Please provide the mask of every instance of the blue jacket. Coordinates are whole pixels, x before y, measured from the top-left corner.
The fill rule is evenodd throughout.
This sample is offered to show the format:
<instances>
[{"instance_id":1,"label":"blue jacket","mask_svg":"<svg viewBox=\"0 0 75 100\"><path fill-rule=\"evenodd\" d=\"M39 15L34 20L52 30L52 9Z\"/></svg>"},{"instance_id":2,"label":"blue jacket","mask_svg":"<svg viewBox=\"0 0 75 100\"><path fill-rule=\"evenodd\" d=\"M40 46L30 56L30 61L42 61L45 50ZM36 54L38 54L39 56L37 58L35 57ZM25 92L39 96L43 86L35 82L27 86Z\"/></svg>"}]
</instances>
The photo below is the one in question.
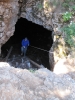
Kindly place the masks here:
<instances>
[{"instance_id":1,"label":"blue jacket","mask_svg":"<svg viewBox=\"0 0 75 100\"><path fill-rule=\"evenodd\" d=\"M26 40L24 39L23 39L21 44L23 44L21 45L27 47L29 44L29 40L24 41Z\"/></svg>"}]
</instances>

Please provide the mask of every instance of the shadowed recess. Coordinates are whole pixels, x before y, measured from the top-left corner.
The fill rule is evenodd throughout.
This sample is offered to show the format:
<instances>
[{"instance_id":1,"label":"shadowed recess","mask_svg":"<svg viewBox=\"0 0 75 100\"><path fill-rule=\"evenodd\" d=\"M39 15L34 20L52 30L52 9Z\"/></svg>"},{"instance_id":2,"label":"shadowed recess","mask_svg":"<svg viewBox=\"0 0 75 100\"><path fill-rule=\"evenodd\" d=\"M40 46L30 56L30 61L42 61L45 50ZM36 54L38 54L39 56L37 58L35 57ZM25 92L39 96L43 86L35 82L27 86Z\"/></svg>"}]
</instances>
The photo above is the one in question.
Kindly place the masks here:
<instances>
[{"instance_id":1,"label":"shadowed recess","mask_svg":"<svg viewBox=\"0 0 75 100\"><path fill-rule=\"evenodd\" d=\"M49 53L48 53L51 47L53 42L52 37L52 31L50 31L46 29L42 26L38 25L26 20L25 18L20 18L17 22L15 26L15 30L14 34L2 47L2 52L6 52L5 51L7 52L9 50L10 46L13 46L14 47L11 55L15 55L13 54L17 55L15 56L20 55L21 51L21 43L22 39L26 37L28 38L30 42L30 46L28 48L26 56L27 56L36 62L43 65L49 69L50 69L49 62Z\"/></svg>"}]
</instances>

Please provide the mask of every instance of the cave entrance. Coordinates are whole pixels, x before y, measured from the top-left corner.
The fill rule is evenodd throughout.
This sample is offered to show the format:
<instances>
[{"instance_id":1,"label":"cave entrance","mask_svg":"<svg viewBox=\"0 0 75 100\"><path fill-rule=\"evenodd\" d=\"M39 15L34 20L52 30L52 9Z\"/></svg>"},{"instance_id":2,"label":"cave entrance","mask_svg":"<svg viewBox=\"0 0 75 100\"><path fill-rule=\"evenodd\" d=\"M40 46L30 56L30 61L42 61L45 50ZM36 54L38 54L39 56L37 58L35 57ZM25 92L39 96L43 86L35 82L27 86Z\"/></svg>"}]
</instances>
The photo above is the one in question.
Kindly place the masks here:
<instances>
[{"instance_id":1,"label":"cave entrance","mask_svg":"<svg viewBox=\"0 0 75 100\"><path fill-rule=\"evenodd\" d=\"M46 30L48 29L42 28L44 27L33 23L29 21L24 18L20 18L17 22L15 26L15 30L14 35L6 42L7 43L3 45L2 49L6 50L4 48L8 49L10 46L13 46L13 50L11 51L13 51L11 55L12 57L12 55L16 55L16 56L21 54L21 48L20 50L21 46L21 43L22 39L26 37L28 38L30 42L30 46L29 46L27 51L26 56L38 63L41 64L49 69L50 69L49 62L49 51L51 47L53 42L52 37L52 31Z\"/></svg>"}]
</instances>

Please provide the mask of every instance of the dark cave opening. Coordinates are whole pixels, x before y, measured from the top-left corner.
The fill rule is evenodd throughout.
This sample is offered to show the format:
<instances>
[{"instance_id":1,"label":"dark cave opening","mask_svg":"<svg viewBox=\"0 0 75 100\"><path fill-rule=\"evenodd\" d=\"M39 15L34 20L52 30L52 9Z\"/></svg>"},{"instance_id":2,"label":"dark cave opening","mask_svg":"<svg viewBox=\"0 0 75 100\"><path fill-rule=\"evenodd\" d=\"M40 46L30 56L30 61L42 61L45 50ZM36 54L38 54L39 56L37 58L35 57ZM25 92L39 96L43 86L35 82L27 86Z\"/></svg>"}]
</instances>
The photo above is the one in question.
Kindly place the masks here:
<instances>
[{"instance_id":1,"label":"dark cave opening","mask_svg":"<svg viewBox=\"0 0 75 100\"><path fill-rule=\"evenodd\" d=\"M46 30L48 29L42 28L44 27L33 23L29 21L24 18L20 18L17 22L15 26L15 31L13 36L11 37L10 38L2 47L2 51L7 52L8 52L8 51L11 45L12 47L13 45L13 51L11 55L11 56L15 54L16 56L21 54L21 43L22 39L26 37L28 38L30 42L30 46L29 46L27 51L26 56L38 63L43 65L49 69L50 69L49 62L49 55L48 51L49 51L53 43L52 36L52 31Z\"/></svg>"}]
</instances>

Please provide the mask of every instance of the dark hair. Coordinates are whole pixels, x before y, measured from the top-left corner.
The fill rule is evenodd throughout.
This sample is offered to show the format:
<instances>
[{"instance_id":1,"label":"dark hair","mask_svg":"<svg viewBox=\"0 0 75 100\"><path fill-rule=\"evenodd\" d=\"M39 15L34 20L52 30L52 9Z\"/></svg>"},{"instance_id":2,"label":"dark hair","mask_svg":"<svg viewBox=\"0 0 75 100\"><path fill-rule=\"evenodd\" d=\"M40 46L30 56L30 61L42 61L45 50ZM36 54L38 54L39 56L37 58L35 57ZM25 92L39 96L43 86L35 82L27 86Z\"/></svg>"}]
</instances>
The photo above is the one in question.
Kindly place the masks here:
<instances>
[{"instance_id":1,"label":"dark hair","mask_svg":"<svg viewBox=\"0 0 75 100\"><path fill-rule=\"evenodd\" d=\"M27 37L24 38L27 39Z\"/></svg>"}]
</instances>

